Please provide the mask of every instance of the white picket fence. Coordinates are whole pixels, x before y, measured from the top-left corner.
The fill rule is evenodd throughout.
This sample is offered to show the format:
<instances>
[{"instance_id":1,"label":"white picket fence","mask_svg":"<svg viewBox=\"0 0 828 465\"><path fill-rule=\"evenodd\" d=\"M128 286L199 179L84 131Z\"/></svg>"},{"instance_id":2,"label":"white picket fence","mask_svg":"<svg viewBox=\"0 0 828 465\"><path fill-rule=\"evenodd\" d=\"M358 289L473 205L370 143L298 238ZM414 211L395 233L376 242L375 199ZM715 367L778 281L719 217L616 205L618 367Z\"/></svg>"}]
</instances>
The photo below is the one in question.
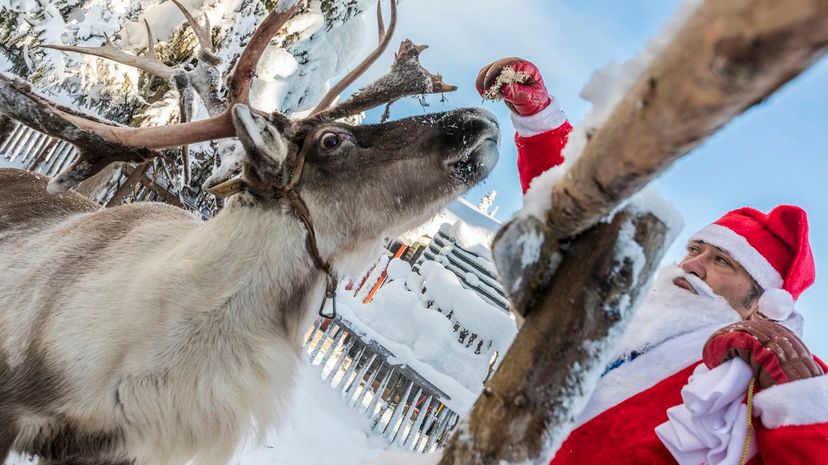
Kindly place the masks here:
<instances>
[{"instance_id":1,"label":"white picket fence","mask_svg":"<svg viewBox=\"0 0 828 465\"><path fill-rule=\"evenodd\" d=\"M320 367L322 377L338 390L343 400L372 420L372 430L385 438L390 444L413 451L429 452L443 447L457 423L459 415L444 404L447 396L427 380L408 366L391 363L394 357L387 349L374 342L365 342L346 321L338 319L330 320L320 319L306 335L305 348L309 362Z\"/></svg>"}]
</instances>

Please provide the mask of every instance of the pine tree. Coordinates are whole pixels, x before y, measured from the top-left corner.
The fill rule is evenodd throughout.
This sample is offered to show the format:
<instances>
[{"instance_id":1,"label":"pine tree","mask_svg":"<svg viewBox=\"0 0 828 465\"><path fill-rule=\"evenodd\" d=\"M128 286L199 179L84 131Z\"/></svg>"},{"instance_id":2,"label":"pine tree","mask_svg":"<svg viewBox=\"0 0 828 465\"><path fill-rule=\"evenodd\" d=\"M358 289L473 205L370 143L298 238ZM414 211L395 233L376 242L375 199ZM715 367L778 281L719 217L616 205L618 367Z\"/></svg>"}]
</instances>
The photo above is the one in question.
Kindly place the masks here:
<instances>
[{"instance_id":1,"label":"pine tree","mask_svg":"<svg viewBox=\"0 0 828 465\"><path fill-rule=\"evenodd\" d=\"M478 204L477 209L483 213L491 217L495 216L500 206L495 206L493 210L492 208L498 191L492 190L482 198Z\"/></svg>"}]
</instances>

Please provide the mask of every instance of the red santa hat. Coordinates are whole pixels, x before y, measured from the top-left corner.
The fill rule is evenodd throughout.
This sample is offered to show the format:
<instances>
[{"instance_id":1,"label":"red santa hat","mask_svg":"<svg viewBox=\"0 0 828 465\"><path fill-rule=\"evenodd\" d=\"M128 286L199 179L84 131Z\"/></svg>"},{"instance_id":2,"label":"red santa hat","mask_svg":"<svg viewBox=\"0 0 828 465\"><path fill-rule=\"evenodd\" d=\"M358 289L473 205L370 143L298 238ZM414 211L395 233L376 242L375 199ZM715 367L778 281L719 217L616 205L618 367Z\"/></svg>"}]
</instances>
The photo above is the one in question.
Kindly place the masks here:
<instances>
[{"instance_id":1,"label":"red santa hat","mask_svg":"<svg viewBox=\"0 0 828 465\"><path fill-rule=\"evenodd\" d=\"M765 291L759 301L759 311L769 318L778 321L785 320L794 310L794 301L815 281L815 266L808 238L808 223L805 211L798 207L789 205L779 205L767 214L747 207L731 211L718 220L702 229L691 237L691 241L698 240L718 247L729 253L756 281Z\"/></svg>"}]
</instances>

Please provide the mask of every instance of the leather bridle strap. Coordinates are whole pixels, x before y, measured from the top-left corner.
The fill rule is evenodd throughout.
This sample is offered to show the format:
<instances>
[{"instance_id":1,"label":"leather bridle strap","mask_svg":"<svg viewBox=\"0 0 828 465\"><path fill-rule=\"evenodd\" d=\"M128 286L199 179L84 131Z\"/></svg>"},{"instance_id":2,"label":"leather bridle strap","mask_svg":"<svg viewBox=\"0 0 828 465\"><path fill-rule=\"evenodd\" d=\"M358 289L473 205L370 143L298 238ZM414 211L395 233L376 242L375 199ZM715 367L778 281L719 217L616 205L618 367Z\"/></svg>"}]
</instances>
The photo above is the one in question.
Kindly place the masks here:
<instances>
[{"instance_id":1,"label":"leather bridle strap","mask_svg":"<svg viewBox=\"0 0 828 465\"><path fill-rule=\"evenodd\" d=\"M322 259L318 249L315 233L306 204L295 189L291 188L284 193L293 209L302 221L307 231L306 242L306 247L308 252L316 267L324 272L327 276L326 293L319 310L319 315L323 317L333 319L336 315L336 288L337 280L329 263ZM323 312L326 299L332 299L332 311L329 315Z\"/></svg>"},{"instance_id":2,"label":"leather bridle strap","mask_svg":"<svg viewBox=\"0 0 828 465\"><path fill-rule=\"evenodd\" d=\"M295 188L301 179L305 161L304 153L299 152L288 182L283 188L282 193L288 200L294 211L303 223L307 231L306 242L306 248L315 266L326 274L327 279L325 296L320 306L318 313L321 317L332 319L336 317L336 291L337 279L333 272L329 263L322 259L319 251L314 228L310 218L310 213L305 203ZM332 303L332 310L330 314L325 314L323 310L327 299L331 299Z\"/></svg>"},{"instance_id":3,"label":"leather bridle strap","mask_svg":"<svg viewBox=\"0 0 828 465\"><path fill-rule=\"evenodd\" d=\"M306 248L315 266L326 274L326 292L318 313L323 317L333 319L336 315L336 287L338 280L329 263L322 259L319 251L314 229L307 206L295 188L302 176L305 161L304 156L301 152L298 156L286 186L267 192L263 192L245 183L238 178L230 180L213 187L209 191L218 197L228 197L242 191L247 191L259 197L273 199L286 198L294 211L303 223L307 232L306 239ZM327 299L332 299L332 311L329 315L323 312L325 303Z\"/></svg>"}]
</instances>

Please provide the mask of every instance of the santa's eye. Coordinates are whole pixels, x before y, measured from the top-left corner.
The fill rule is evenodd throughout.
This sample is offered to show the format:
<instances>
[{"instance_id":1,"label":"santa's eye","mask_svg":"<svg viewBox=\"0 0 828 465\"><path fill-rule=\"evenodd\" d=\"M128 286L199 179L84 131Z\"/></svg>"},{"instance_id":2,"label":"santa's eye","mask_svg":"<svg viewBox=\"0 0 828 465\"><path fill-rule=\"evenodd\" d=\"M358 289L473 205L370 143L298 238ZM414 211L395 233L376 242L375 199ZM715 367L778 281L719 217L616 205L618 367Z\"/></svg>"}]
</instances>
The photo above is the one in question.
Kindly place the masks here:
<instances>
[{"instance_id":1,"label":"santa's eye","mask_svg":"<svg viewBox=\"0 0 828 465\"><path fill-rule=\"evenodd\" d=\"M342 137L338 134L333 132L329 132L322 135L320 139L320 145L323 149L330 150L335 148L339 146L342 141Z\"/></svg>"},{"instance_id":2,"label":"santa's eye","mask_svg":"<svg viewBox=\"0 0 828 465\"><path fill-rule=\"evenodd\" d=\"M725 256L719 255L716 257L717 262L727 266L732 267L732 265L729 259L728 260Z\"/></svg>"}]
</instances>

